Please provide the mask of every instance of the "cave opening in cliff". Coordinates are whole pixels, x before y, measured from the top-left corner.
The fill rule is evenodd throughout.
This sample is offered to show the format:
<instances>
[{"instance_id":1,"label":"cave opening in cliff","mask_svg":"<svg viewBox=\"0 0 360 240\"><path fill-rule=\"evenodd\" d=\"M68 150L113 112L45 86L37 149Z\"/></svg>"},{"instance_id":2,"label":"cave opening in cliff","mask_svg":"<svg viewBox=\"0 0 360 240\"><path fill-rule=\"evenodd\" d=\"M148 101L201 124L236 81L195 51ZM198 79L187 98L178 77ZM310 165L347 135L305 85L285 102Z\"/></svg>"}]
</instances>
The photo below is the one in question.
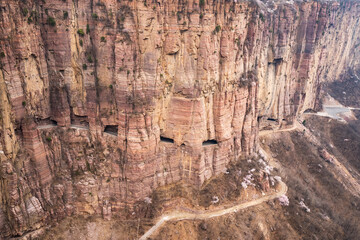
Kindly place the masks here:
<instances>
[{"instance_id":1,"label":"cave opening in cliff","mask_svg":"<svg viewBox=\"0 0 360 240\"><path fill-rule=\"evenodd\" d=\"M15 135L18 136L22 136L22 127L20 126L16 126L14 129Z\"/></svg>"},{"instance_id":2,"label":"cave opening in cliff","mask_svg":"<svg viewBox=\"0 0 360 240\"><path fill-rule=\"evenodd\" d=\"M278 64L282 62L283 60L283 58L275 58L273 61L274 64Z\"/></svg>"},{"instance_id":3,"label":"cave opening in cliff","mask_svg":"<svg viewBox=\"0 0 360 240\"><path fill-rule=\"evenodd\" d=\"M215 145L219 143L215 140L213 139L212 139L210 140L205 141L201 144L204 146Z\"/></svg>"},{"instance_id":4,"label":"cave opening in cliff","mask_svg":"<svg viewBox=\"0 0 360 240\"><path fill-rule=\"evenodd\" d=\"M41 119L37 118L36 117L35 122L38 126L47 126L47 125L55 126L59 125L56 123L58 122L54 120L49 118Z\"/></svg>"},{"instance_id":5,"label":"cave opening in cliff","mask_svg":"<svg viewBox=\"0 0 360 240\"><path fill-rule=\"evenodd\" d=\"M277 122L279 120L272 118L267 118L268 121Z\"/></svg>"},{"instance_id":6,"label":"cave opening in cliff","mask_svg":"<svg viewBox=\"0 0 360 240\"><path fill-rule=\"evenodd\" d=\"M89 126L89 124L87 116L80 116L72 114L71 117L71 123L72 125L76 125L83 126L88 128Z\"/></svg>"},{"instance_id":7,"label":"cave opening in cliff","mask_svg":"<svg viewBox=\"0 0 360 240\"><path fill-rule=\"evenodd\" d=\"M174 143L174 140L173 139L161 136L160 137L160 141L163 142L170 143Z\"/></svg>"},{"instance_id":8,"label":"cave opening in cliff","mask_svg":"<svg viewBox=\"0 0 360 240\"><path fill-rule=\"evenodd\" d=\"M317 112L313 109L309 108L310 109L307 109L303 112L306 113L315 113Z\"/></svg>"},{"instance_id":9,"label":"cave opening in cliff","mask_svg":"<svg viewBox=\"0 0 360 240\"><path fill-rule=\"evenodd\" d=\"M118 135L118 126L116 125L106 125L104 131L106 133L116 136Z\"/></svg>"}]
</instances>

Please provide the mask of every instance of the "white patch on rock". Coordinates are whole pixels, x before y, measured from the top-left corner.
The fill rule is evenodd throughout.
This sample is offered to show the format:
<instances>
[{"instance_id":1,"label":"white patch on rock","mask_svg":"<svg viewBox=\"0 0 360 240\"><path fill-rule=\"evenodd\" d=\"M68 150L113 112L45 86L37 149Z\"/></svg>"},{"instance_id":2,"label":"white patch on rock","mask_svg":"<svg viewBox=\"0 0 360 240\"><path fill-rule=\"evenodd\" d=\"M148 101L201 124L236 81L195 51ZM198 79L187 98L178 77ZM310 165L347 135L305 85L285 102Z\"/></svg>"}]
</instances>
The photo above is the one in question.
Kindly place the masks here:
<instances>
[{"instance_id":1,"label":"white patch on rock","mask_svg":"<svg viewBox=\"0 0 360 240\"><path fill-rule=\"evenodd\" d=\"M289 200L287 196L285 195L283 195L278 198L278 199L280 203L280 205L285 206L289 206Z\"/></svg>"},{"instance_id":2,"label":"white patch on rock","mask_svg":"<svg viewBox=\"0 0 360 240\"><path fill-rule=\"evenodd\" d=\"M279 182L282 181L281 177L279 176L274 176L274 179Z\"/></svg>"},{"instance_id":3,"label":"white patch on rock","mask_svg":"<svg viewBox=\"0 0 360 240\"><path fill-rule=\"evenodd\" d=\"M215 204L219 202L219 200L218 196L213 196L212 198L212 202L211 200L212 204Z\"/></svg>"},{"instance_id":4,"label":"white patch on rock","mask_svg":"<svg viewBox=\"0 0 360 240\"><path fill-rule=\"evenodd\" d=\"M152 199L149 197L145 197L144 200L145 203L150 204L152 203Z\"/></svg>"},{"instance_id":5,"label":"white patch on rock","mask_svg":"<svg viewBox=\"0 0 360 240\"><path fill-rule=\"evenodd\" d=\"M307 207L303 201L300 201L299 204L301 208L305 210L305 211L309 213L310 212L310 208Z\"/></svg>"}]
</instances>

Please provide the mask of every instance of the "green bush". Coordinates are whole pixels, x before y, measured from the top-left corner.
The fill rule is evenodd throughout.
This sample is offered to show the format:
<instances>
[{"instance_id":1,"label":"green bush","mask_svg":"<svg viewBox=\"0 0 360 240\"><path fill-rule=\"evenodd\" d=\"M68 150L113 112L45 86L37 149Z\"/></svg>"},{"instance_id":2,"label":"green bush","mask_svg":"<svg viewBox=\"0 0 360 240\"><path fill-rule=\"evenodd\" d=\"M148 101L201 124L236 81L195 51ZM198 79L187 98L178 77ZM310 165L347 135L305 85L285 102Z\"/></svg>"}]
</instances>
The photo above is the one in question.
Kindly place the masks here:
<instances>
[{"instance_id":1,"label":"green bush","mask_svg":"<svg viewBox=\"0 0 360 240\"><path fill-rule=\"evenodd\" d=\"M265 20L264 15L261 13L260 12L259 17L263 23Z\"/></svg>"},{"instance_id":2,"label":"green bush","mask_svg":"<svg viewBox=\"0 0 360 240\"><path fill-rule=\"evenodd\" d=\"M215 29L216 32L219 32L221 30L221 26L217 25Z\"/></svg>"},{"instance_id":3,"label":"green bush","mask_svg":"<svg viewBox=\"0 0 360 240\"><path fill-rule=\"evenodd\" d=\"M28 24L29 24L35 21L35 23L37 23L39 15L36 11L32 11L30 15L27 20Z\"/></svg>"},{"instance_id":4,"label":"green bush","mask_svg":"<svg viewBox=\"0 0 360 240\"><path fill-rule=\"evenodd\" d=\"M78 29L77 33L81 36L83 37L85 34L83 29Z\"/></svg>"},{"instance_id":5,"label":"green bush","mask_svg":"<svg viewBox=\"0 0 360 240\"><path fill-rule=\"evenodd\" d=\"M23 16L26 17L28 13L28 9L27 8L23 8L22 11Z\"/></svg>"},{"instance_id":6,"label":"green bush","mask_svg":"<svg viewBox=\"0 0 360 240\"><path fill-rule=\"evenodd\" d=\"M5 53L3 52L1 52L0 55L1 58L4 58L5 57Z\"/></svg>"},{"instance_id":7,"label":"green bush","mask_svg":"<svg viewBox=\"0 0 360 240\"><path fill-rule=\"evenodd\" d=\"M102 42L106 42L106 40L104 36L102 36L100 40Z\"/></svg>"},{"instance_id":8,"label":"green bush","mask_svg":"<svg viewBox=\"0 0 360 240\"><path fill-rule=\"evenodd\" d=\"M56 22L54 18L49 16L47 20L47 22L49 25L54 27L55 25L56 27Z\"/></svg>"},{"instance_id":9,"label":"green bush","mask_svg":"<svg viewBox=\"0 0 360 240\"><path fill-rule=\"evenodd\" d=\"M63 13L63 18L66 19L68 18L68 13L69 12L65 11Z\"/></svg>"},{"instance_id":10,"label":"green bush","mask_svg":"<svg viewBox=\"0 0 360 240\"><path fill-rule=\"evenodd\" d=\"M87 24L86 29L86 33L89 34L90 33L90 29L89 24Z\"/></svg>"},{"instance_id":11,"label":"green bush","mask_svg":"<svg viewBox=\"0 0 360 240\"><path fill-rule=\"evenodd\" d=\"M87 70L87 64L83 64L82 68L85 70Z\"/></svg>"},{"instance_id":12,"label":"green bush","mask_svg":"<svg viewBox=\"0 0 360 240\"><path fill-rule=\"evenodd\" d=\"M24 107L26 106L26 102L24 100L22 103L23 108Z\"/></svg>"},{"instance_id":13,"label":"green bush","mask_svg":"<svg viewBox=\"0 0 360 240\"><path fill-rule=\"evenodd\" d=\"M89 63L93 63L93 60L91 56L88 56L87 59Z\"/></svg>"},{"instance_id":14,"label":"green bush","mask_svg":"<svg viewBox=\"0 0 360 240\"><path fill-rule=\"evenodd\" d=\"M200 3L200 7L203 7L205 4L205 0L200 0L199 5Z\"/></svg>"},{"instance_id":15,"label":"green bush","mask_svg":"<svg viewBox=\"0 0 360 240\"><path fill-rule=\"evenodd\" d=\"M46 140L49 142L53 141L51 140L53 139L49 136L45 138L47 139Z\"/></svg>"},{"instance_id":16,"label":"green bush","mask_svg":"<svg viewBox=\"0 0 360 240\"><path fill-rule=\"evenodd\" d=\"M83 46L83 40L81 38L79 41L80 46Z\"/></svg>"},{"instance_id":17,"label":"green bush","mask_svg":"<svg viewBox=\"0 0 360 240\"><path fill-rule=\"evenodd\" d=\"M93 13L92 16L92 18L97 20L98 19L98 15L95 13Z\"/></svg>"}]
</instances>

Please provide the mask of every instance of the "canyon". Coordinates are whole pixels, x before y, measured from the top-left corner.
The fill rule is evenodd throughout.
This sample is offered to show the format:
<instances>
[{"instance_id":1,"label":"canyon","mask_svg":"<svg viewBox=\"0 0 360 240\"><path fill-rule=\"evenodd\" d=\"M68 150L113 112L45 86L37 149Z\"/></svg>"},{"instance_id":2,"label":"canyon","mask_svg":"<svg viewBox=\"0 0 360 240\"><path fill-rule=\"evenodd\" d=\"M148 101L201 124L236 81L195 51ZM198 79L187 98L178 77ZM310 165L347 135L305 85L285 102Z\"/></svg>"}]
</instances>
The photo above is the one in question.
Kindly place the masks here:
<instances>
[{"instance_id":1,"label":"canyon","mask_svg":"<svg viewBox=\"0 0 360 240\"><path fill-rule=\"evenodd\" d=\"M355 1L259 1L159 0L155 1L117 0L9 0L0 2L0 235L4 238L19 236L70 216L95 215L110 220L116 217L129 217L137 205L159 188L173 184L182 183L201 189L204 182L226 172L230 162L256 155L259 150L259 131L278 129L291 126L304 111L321 109L324 86L340 80L349 71L358 70L360 62L360 4Z\"/></svg>"}]
</instances>

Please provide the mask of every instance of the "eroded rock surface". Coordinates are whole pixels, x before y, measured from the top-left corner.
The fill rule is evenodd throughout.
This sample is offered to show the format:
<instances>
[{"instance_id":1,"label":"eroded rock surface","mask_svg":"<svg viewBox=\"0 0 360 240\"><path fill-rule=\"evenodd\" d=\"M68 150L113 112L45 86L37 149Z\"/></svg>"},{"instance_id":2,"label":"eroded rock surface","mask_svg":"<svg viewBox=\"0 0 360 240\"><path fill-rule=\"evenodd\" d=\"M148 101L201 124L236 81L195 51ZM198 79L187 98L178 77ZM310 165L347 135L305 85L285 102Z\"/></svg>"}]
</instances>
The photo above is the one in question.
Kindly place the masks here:
<instances>
[{"instance_id":1,"label":"eroded rock surface","mask_svg":"<svg viewBox=\"0 0 360 240\"><path fill-rule=\"evenodd\" d=\"M101 214L107 219L149 195L155 187L183 180L199 186L207 179L226 170L226 164L242 155L250 155L257 151L257 134L264 119L274 119L277 126L291 124L298 113L317 105L322 82L337 79L344 69L359 64L359 5L353 2L339 3L330 1L275 4L270 10L264 5L246 1L147 1L86 0L22 1L9 0L0 2L0 55L1 59L0 84L0 134L1 184L0 227L2 236L19 235L71 214Z\"/></svg>"}]
</instances>

